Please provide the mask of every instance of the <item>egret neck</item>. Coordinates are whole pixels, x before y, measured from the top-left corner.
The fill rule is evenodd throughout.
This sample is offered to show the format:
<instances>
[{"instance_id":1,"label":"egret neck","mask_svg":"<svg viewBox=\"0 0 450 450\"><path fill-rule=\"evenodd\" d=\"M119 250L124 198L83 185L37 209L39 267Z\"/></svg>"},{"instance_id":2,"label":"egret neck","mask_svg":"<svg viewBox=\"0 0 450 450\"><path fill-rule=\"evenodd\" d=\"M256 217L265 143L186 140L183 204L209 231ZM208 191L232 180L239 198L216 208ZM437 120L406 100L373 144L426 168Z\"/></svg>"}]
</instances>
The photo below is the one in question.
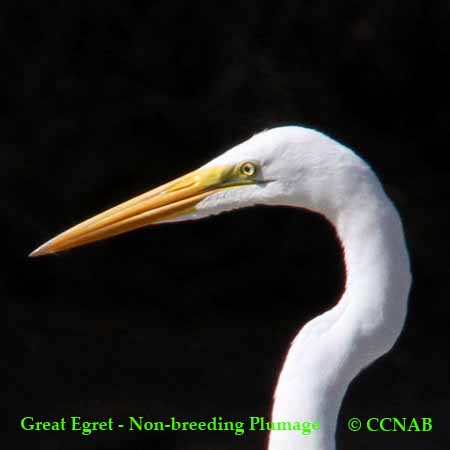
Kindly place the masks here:
<instances>
[{"instance_id":1,"label":"egret neck","mask_svg":"<svg viewBox=\"0 0 450 450\"><path fill-rule=\"evenodd\" d=\"M280 374L274 398L272 422L315 422L320 424L319 428L304 436L297 431L271 431L268 450L334 450L337 419L343 398L352 379L365 367L385 353L392 347L401 331L406 315L408 294L411 282L408 256L400 217L372 171L368 168L355 187L355 193L346 198L345 203L328 204L320 212L334 225L343 250L346 275L346 283L344 294L335 306L307 323L293 340Z\"/></svg>"}]
</instances>

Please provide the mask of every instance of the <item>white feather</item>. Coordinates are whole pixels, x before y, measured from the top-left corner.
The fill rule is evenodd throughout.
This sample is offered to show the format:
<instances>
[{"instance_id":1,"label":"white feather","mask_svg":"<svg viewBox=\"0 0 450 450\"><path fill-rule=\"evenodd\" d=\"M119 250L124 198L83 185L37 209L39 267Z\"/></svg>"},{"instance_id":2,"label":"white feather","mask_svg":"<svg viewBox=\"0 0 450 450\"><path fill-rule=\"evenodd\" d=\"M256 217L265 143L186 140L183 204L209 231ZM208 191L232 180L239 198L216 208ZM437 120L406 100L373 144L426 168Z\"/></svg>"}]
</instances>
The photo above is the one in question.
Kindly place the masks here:
<instances>
[{"instance_id":1,"label":"white feather","mask_svg":"<svg viewBox=\"0 0 450 450\"><path fill-rule=\"evenodd\" d=\"M271 180L267 183L227 190L212 195L197 205L196 211L177 220L195 219L237 208L259 204L278 204L309 209L325 216L334 226L343 246L347 278L345 291L338 304L303 327L292 343L279 376L273 406L272 421L302 421L320 422L320 428L305 436L296 431L271 431L268 450L333 450L337 417L343 397L351 380L365 367L390 349L395 342L404 324L411 278L408 258L401 221L395 208L384 192L380 183L368 165L352 151L323 134L313 130L294 126L273 129L260 133L209 162L206 166L234 164L248 160L258 161L261 167L261 180Z\"/></svg>"}]
</instances>

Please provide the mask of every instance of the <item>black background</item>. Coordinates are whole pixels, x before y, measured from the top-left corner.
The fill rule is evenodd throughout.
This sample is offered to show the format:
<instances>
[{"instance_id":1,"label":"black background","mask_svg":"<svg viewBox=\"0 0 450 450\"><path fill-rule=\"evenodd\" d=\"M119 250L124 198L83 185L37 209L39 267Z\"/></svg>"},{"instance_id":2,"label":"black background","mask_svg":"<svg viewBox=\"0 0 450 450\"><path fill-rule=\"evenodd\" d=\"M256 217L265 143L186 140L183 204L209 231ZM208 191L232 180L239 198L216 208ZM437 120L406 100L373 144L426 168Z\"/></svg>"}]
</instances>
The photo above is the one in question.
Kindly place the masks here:
<instances>
[{"instance_id":1,"label":"black background","mask_svg":"<svg viewBox=\"0 0 450 450\"><path fill-rule=\"evenodd\" d=\"M415 279L405 329L394 349L354 380L343 403L337 433L338 449L444 449L449 447L449 277L449 111L450 3L446 1L303 1L189 2L3 2L1 7L2 97L0 172L2 184L2 262L0 291L8 322L3 350L7 380L4 384L8 425L15 448L76 449L80 448L149 449L262 449L266 444L267 434L255 433L237 437L230 433L155 433L105 432L82 438L74 432L20 432L19 419L28 414L45 421L77 414L89 419L143 415L154 420L172 415L189 420L221 416L233 420L255 414L270 418L271 398L278 373L290 341L304 323L333 305L343 288L344 279L339 246L331 226L318 216L293 209L257 207L196 222L158 226L51 257L30 260L25 256L38 245L69 226L97 212L196 167L262 129L285 124L301 124L320 129L356 150L373 166L403 216ZM433 417L432 433L350 433L345 420L352 417Z\"/></svg>"}]
</instances>

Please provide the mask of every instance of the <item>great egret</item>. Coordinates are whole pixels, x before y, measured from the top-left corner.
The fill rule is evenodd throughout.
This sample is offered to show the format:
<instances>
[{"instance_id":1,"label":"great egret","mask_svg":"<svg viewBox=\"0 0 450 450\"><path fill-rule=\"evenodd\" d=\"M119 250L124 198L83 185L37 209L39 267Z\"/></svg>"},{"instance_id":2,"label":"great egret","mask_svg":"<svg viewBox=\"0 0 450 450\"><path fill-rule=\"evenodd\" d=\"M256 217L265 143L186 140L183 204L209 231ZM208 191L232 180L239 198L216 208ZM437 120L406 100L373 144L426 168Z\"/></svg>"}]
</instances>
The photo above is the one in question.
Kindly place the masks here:
<instances>
[{"instance_id":1,"label":"great egret","mask_svg":"<svg viewBox=\"0 0 450 450\"><path fill-rule=\"evenodd\" d=\"M335 431L338 414L343 397L352 379L365 367L392 348L404 324L411 281L408 255L400 217L370 167L353 152L320 132L296 126L287 126L261 132L214 159L199 169L108 210L62 233L35 250L30 256L37 256L57 252L155 223L197 219L225 211L257 204L284 205L309 209L325 216L335 227L344 251L346 274L346 289L337 305L307 323L294 339L286 357L275 391L272 418L273 422L307 421L320 423L320 428L305 437L297 431L270 431L269 450L330 450L335 448Z\"/></svg>"}]
</instances>

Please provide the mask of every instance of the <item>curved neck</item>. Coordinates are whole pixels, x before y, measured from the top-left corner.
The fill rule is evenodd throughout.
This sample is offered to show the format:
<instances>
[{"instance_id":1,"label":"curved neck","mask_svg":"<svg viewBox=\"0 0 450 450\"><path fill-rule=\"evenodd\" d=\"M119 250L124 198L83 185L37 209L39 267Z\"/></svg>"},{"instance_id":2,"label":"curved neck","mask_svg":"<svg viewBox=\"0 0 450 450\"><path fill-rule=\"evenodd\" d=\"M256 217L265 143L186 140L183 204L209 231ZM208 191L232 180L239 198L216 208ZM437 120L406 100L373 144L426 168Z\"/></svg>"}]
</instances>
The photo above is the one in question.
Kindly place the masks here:
<instances>
[{"instance_id":1,"label":"curved neck","mask_svg":"<svg viewBox=\"0 0 450 450\"><path fill-rule=\"evenodd\" d=\"M367 192L356 195L336 214L326 211L325 215L335 226L343 247L347 278L345 292L337 305L305 325L293 341L280 374L273 405L272 422L320 422L320 428L304 436L298 431L271 431L268 450L334 450L336 422L343 397L352 379L365 367L388 351L395 342L402 329L406 313L408 293L411 281L408 257L401 222L396 210L378 183L373 181L367 184Z\"/></svg>"}]
</instances>

